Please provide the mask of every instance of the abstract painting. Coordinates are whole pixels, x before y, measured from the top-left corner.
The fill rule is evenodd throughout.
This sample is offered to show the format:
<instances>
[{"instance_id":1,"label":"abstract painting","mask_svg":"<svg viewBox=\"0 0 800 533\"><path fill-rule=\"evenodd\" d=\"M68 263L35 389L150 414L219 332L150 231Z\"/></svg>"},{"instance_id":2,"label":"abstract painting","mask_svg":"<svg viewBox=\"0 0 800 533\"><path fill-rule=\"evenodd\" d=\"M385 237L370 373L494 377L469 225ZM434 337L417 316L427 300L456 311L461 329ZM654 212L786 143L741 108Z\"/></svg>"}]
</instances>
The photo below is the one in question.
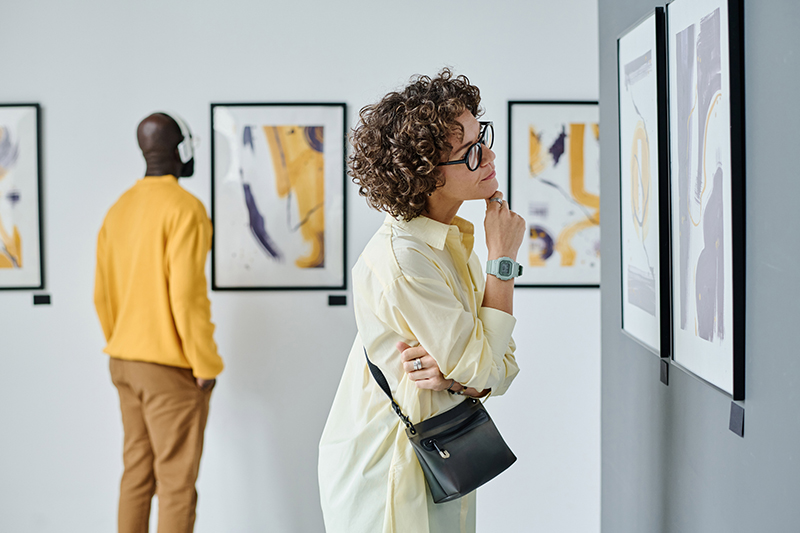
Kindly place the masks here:
<instances>
[{"instance_id":1,"label":"abstract painting","mask_svg":"<svg viewBox=\"0 0 800 533\"><path fill-rule=\"evenodd\" d=\"M618 55L620 182L621 273L622 330L652 351L664 357L669 356L669 249L662 251L662 246L668 246L668 204L660 205L668 200L668 145L667 130L665 17L663 8L657 8L618 37Z\"/></svg>"},{"instance_id":2,"label":"abstract painting","mask_svg":"<svg viewBox=\"0 0 800 533\"><path fill-rule=\"evenodd\" d=\"M539 286L564 287L599 286L600 278L599 114L596 102L555 102L511 101L509 105L509 148L510 176L508 194L509 204L528 222L526 236L517 259L524 267L523 275L516 282L517 287L534 287Z\"/></svg>"},{"instance_id":3,"label":"abstract painting","mask_svg":"<svg viewBox=\"0 0 800 533\"><path fill-rule=\"evenodd\" d=\"M40 108L38 104L0 104L0 289L41 289L44 285L41 230L40 129Z\"/></svg>"},{"instance_id":4,"label":"abstract painting","mask_svg":"<svg viewBox=\"0 0 800 533\"><path fill-rule=\"evenodd\" d=\"M673 361L737 399L743 398L743 378L744 212L743 205L744 171L743 158L744 153L741 51L743 37L740 0L677 0L667 6L669 61L672 259L673 279Z\"/></svg>"},{"instance_id":5,"label":"abstract painting","mask_svg":"<svg viewBox=\"0 0 800 533\"><path fill-rule=\"evenodd\" d=\"M212 216L215 231L212 258L212 286L215 290L270 289L345 289L345 205L344 190L345 124L346 104L212 104Z\"/></svg>"}]
</instances>

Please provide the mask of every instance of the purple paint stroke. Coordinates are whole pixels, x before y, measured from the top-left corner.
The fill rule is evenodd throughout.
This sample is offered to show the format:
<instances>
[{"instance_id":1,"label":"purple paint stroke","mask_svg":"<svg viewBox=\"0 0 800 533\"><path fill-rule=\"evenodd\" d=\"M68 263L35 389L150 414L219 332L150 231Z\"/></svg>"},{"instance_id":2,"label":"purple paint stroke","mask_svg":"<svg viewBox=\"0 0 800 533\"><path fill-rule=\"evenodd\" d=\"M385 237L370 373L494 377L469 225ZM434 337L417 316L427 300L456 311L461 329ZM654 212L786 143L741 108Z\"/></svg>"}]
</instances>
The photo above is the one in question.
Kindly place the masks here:
<instances>
[{"instance_id":1,"label":"purple paint stroke","mask_svg":"<svg viewBox=\"0 0 800 533\"><path fill-rule=\"evenodd\" d=\"M266 230L265 221L258 209L249 184L243 183L244 194L248 212L250 229L258 243L269 256L276 259L281 260L282 256L276 245L269 236Z\"/></svg>"},{"instance_id":2,"label":"purple paint stroke","mask_svg":"<svg viewBox=\"0 0 800 533\"><path fill-rule=\"evenodd\" d=\"M724 336L724 225L722 191L723 171L719 167L713 178L710 197L698 220L693 220L692 205L703 205L702 195L709 185L705 181L704 173L706 146L706 122L715 95L721 88L720 16L718 9L701 19L695 47L696 23L676 35L678 135L678 164L680 261L680 328L686 330L692 326L687 323L689 305L695 304L697 336L711 342L717 335L721 340ZM691 266L689 252L692 240L698 232L695 225L701 226L704 245L696 264ZM695 151L691 152L694 126L699 137ZM692 170L693 156L696 160L696 170Z\"/></svg>"},{"instance_id":3,"label":"purple paint stroke","mask_svg":"<svg viewBox=\"0 0 800 533\"><path fill-rule=\"evenodd\" d=\"M242 143L244 148L249 147L254 152L255 150L252 135L252 131L251 126L245 126L243 129L243 136Z\"/></svg>"},{"instance_id":4,"label":"purple paint stroke","mask_svg":"<svg viewBox=\"0 0 800 533\"><path fill-rule=\"evenodd\" d=\"M540 256L542 260L547 260L553 255L554 249L554 239L544 227L537 225L532 225L529 230L529 234L531 239L530 248L532 252Z\"/></svg>"},{"instance_id":5,"label":"purple paint stroke","mask_svg":"<svg viewBox=\"0 0 800 533\"><path fill-rule=\"evenodd\" d=\"M565 142L567 135L565 130L565 126L562 125L562 131L551 146L548 151L552 155L554 162L554 166L557 165L561 157L565 151Z\"/></svg>"},{"instance_id":6,"label":"purple paint stroke","mask_svg":"<svg viewBox=\"0 0 800 533\"><path fill-rule=\"evenodd\" d=\"M724 177L722 168L718 167L714 174L711 194L703 214L703 229L704 247L699 256L697 261L695 286L698 336L708 341L713 341L716 335L720 339L724 339L724 244L723 187L722 183Z\"/></svg>"},{"instance_id":7,"label":"purple paint stroke","mask_svg":"<svg viewBox=\"0 0 800 533\"><path fill-rule=\"evenodd\" d=\"M700 142L698 148L696 172L694 179L694 193L695 201L702 202L701 196L704 186L704 160L703 156L705 152L703 144L708 113L715 95L721 88L720 12L719 8L700 20L700 30L697 40L697 82L698 114L697 131Z\"/></svg>"},{"instance_id":8,"label":"purple paint stroke","mask_svg":"<svg viewBox=\"0 0 800 533\"><path fill-rule=\"evenodd\" d=\"M701 219L704 247L699 256L695 270L695 287L698 336L708 341L714 341L715 335L724 339L724 249L723 182L725 177L722 168L718 167L713 176L711 193ZM721 89L721 57L720 12L719 8L701 19L697 45L698 136L700 141L698 148L696 174L694 178L694 201L702 204L702 193L709 186L705 181L706 126L710 109L715 96Z\"/></svg>"},{"instance_id":9,"label":"purple paint stroke","mask_svg":"<svg viewBox=\"0 0 800 533\"><path fill-rule=\"evenodd\" d=\"M6 197L9 201L12 206L13 206L18 203L21 197L20 193L18 190L14 189L7 193Z\"/></svg>"},{"instance_id":10,"label":"purple paint stroke","mask_svg":"<svg viewBox=\"0 0 800 533\"><path fill-rule=\"evenodd\" d=\"M257 242L264 251L271 257L278 260L282 260L282 256L279 250L269 235L266 229L266 223L257 206L250 184L244 182L244 171L240 167L240 174L245 197L246 206L248 211L249 225L251 231ZM251 125L243 127L242 142L243 148L248 148L253 152L255 152Z\"/></svg>"}]
</instances>

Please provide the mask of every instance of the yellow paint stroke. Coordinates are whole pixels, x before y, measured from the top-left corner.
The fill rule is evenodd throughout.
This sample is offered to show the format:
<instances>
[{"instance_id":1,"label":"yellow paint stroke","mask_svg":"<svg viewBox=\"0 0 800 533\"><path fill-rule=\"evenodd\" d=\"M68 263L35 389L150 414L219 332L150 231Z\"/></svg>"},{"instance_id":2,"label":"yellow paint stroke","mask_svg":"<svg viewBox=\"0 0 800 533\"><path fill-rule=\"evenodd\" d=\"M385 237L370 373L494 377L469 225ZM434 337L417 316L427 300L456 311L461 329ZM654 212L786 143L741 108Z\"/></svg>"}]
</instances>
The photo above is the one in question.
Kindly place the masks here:
<instances>
[{"instance_id":1,"label":"yellow paint stroke","mask_svg":"<svg viewBox=\"0 0 800 533\"><path fill-rule=\"evenodd\" d=\"M539 137L532 124L529 128L529 141L530 145L529 150L529 167L531 176L536 176L546 169L546 162Z\"/></svg>"},{"instance_id":2,"label":"yellow paint stroke","mask_svg":"<svg viewBox=\"0 0 800 533\"><path fill-rule=\"evenodd\" d=\"M694 114L698 100L698 96L697 87L695 84L694 91L694 101L691 109L687 117L686 123L687 131L688 131L691 125L690 123L692 115ZM687 139L686 154L687 159L690 159L690 149L691 147L690 136L687 135Z\"/></svg>"},{"instance_id":3,"label":"yellow paint stroke","mask_svg":"<svg viewBox=\"0 0 800 533\"><path fill-rule=\"evenodd\" d=\"M546 265L546 261L542 257L541 253L534 251L529 251L529 266L534 267L542 267Z\"/></svg>"},{"instance_id":4,"label":"yellow paint stroke","mask_svg":"<svg viewBox=\"0 0 800 533\"><path fill-rule=\"evenodd\" d=\"M591 125L592 129L595 138L599 143L599 123L592 123Z\"/></svg>"},{"instance_id":5,"label":"yellow paint stroke","mask_svg":"<svg viewBox=\"0 0 800 533\"><path fill-rule=\"evenodd\" d=\"M636 125L633 136L631 152L631 207L635 230L640 240L644 241L648 235L650 218L649 216L651 179L650 152L648 136L643 121L639 120ZM641 151L641 163L638 159L639 147ZM641 185L641 203L640 200L640 183Z\"/></svg>"},{"instance_id":6,"label":"yellow paint stroke","mask_svg":"<svg viewBox=\"0 0 800 533\"><path fill-rule=\"evenodd\" d=\"M16 225L13 229L13 235L9 235L2 224L2 219L0 219L0 239L5 249L0 251L0 268L22 268L22 247L21 236Z\"/></svg>"},{"instance_id":7,"label":"yellow paint stroke","mask_svg":"<svg viewBox=\"0 0 800 533\"><path fill-rule=\"evenodd\" d=\"M701 217L702 215L702 198L704 195L707 185L706 160L706 154L708 146L707 138L710 119L716 105L722 96L721 92L715 98L709 108L706 119L703 143L703 154L702 158L703 176L703 185L700 196L701 198L700 205L701 203ZM687 209L691 222L695 227L699 226L700 220L700 216L696 222L692 216L691 203L691 195L687 195Z\"/></svg>"},{"instance_id":8,"label":"yellow paint stroke","mask_svg":"<svg viewBox=\"0 0 800 533\"><path fill-rule=\"evenodd\" d=\"M570 125L570 132L569 136L570 142L569 154L570 168L570 186L573 197L582 205L599 209L600 201L599 196L587 192L585 186L584 153L584 142L585 124L578 124L574 123Z\"/></svg>"},{"instance_id":9,"label":"yellow paint stroke","mask_svg":"<svg viewBox=\"0 0 800 533\"><path fill-rule=\"evenodd\" d=\"M325 229L324 206L324 156L322 152L314 149L306 137L306 127L293 125L265 126L263 128L271 152L276 180L276 188L279 198L286 198L291 191L296 197L301 224L300 229L303 239L311 245L311 251L304 257L298 258L294 263L300 268L314 268L324 266L324 233ZM322 128L309 128L309 132L316 134L315 141L322 146Z\"/></svg>"},{"instance_id":10,"label":"yellow paint stroke","mask_svg":"<svg viewBox=\"0 0 800 533\"><path fill-rule=\"evenodd\" d=\"M4 249L0 248L0 269L7 268L22 268L21 238L16 226L13 227L13 236L6 231L1 216L0 218L0 240ZM0 166L0 181L8 175L9 170L4 167ZM2 138L4 130L0 129L0 140Z\"/></svg>"},{"instance_id":11,"label":"yellow paint stroke","mask_svg":"<svg viewBox=\"0 0 800 533\"><path fill-rule=\"evenodd\" d=\"M578 124L572 123L570 127L569 139L570 183L571 192L576 201L583 206L596 209L590 217L579 221L565 228L559 235L556 241L555 247L561 257L560 266L573 266L575 259L576 253L570 242L576 233L600 224L600 197L586 191L585 182L584 147L585 124Z\"/></svg>"},{"instance_id":12,"label":"yellow paint stroke","mask_svg":"<svg viewBox=\"0 0 800 533\"><path fill-rule=\"evenodd\" d=\"M573 237L581 231L599 225L599 209L592 218L583 219L567 227L560 233L556 242L555 247L561 257L560 266L573 266L576 258L576 252L570 243Z\"/></svg>"}]
</instances>

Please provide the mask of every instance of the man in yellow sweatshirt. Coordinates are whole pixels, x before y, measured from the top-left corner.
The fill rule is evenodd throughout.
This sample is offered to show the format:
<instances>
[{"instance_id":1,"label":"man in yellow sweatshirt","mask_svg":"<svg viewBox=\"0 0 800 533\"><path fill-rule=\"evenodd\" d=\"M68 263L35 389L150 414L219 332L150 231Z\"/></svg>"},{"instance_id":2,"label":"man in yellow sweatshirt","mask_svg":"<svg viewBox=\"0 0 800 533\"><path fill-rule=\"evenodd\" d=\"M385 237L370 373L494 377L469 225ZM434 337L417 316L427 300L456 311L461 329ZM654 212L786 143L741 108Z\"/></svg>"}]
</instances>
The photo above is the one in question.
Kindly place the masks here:
<instances>
[{"instance_id":1,"label":"man in yellow sweatshirt","mask_svg":"<svg viewBox=\"0 0 800 533\"><path fill-rule=\"evenodd\" d=\"M178 184L178 177L193 175L193 140L187 126L180 118L157 112L144 119L138 126L138 141L147 165L145 176L119 198L107 214L98 237L94 303L108 344L104 351L110 355L111 378L119 393L124 433L124 472L121 480L118 519L119 533L147 533L152 495L159 496L158 533L188 533L193 530L197 497L195 489L211 392L223 364L214 341L204 265L211 245L212 227L203 204Z\"/></svg>"}]
</instances>

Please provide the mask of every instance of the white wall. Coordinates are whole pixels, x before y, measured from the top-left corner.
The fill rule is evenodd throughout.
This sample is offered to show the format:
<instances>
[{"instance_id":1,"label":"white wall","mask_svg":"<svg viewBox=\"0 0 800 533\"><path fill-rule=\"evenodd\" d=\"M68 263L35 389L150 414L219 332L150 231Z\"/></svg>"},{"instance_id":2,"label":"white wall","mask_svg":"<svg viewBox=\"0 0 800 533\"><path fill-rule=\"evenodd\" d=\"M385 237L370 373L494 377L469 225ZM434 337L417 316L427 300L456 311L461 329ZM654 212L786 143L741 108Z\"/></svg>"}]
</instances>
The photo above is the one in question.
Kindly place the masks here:
<instances>
[{"instance_id":1,"label":"white wall","mask_svg":"<svg viewBox=\"0 0 800 533\"><path fill-rule=\"evenodd\" d=\"M449 64L481 87L487 118L495 120L498 176L507 172L507 99L597 99L597 5L595 0L460 2L410 0L402 3L356 0L307 2L140 0L136 2L6 0L0 10L0 102L39 101L43 106L46 293L52 294L53 305L33 307L30 292L0 292L0 530L12 532L106 532L114 529L122 433L116 393L109 380L101 333L92 304L95 238L106 209L144 173L135 138L136 123L148 112L166 108L179 111L203 139L195 177L183 185L209 205L209 103L217 101L346 101L352 126L359 108L404 83L412 73L432 73ZM322 532L316 484L316 447L355 329L351 307L327 307L327 292L212 293L217 342L228 365L214 393L200 478L197 532ZM523 371L508 396L490 401L489 408L519 458L518 464L479 493L479 531L599 531L599 295L598 291L516 291L518 358ZM349 266L383 217L368 210L352 183L348 187ZM478 203L463 207L462 214L479 223L482 208ZM476 248L485 256L481 234Z\"/></svg>"}]
</instances>

